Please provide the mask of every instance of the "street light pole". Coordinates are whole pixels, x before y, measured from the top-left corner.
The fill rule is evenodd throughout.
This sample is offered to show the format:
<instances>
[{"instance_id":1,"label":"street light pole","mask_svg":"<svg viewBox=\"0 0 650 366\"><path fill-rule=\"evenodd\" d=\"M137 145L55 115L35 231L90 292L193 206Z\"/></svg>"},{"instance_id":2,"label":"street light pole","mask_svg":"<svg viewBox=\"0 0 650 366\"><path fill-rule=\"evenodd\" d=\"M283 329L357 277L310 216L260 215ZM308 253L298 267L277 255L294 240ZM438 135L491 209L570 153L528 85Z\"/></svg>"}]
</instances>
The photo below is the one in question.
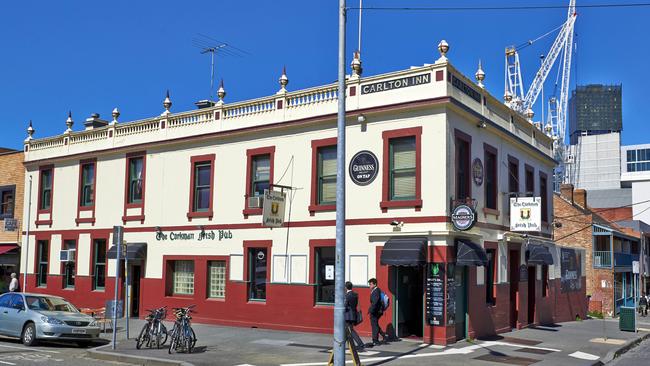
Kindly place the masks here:
<instances>
[{"instance_id":1,"label":"street light pole","mask_svg":"<svg viewBox=\"0 0 650 366\"><path fill-rule=\"evenodd\" d=\"M31 210L31 205L32 183L32 177L30 174L29 179L28 206L27 214L26 233L26 238L22 246L25 250L25 261L24 270L22 291L27 292L26 282L28 270L29 258L29 234L30 230ZM36 268L34 268L34 273L36 273Z\"/></svg>"},{"instance_id":2,"label":"street light pole","mask_svg":"<svg viewBox=\"0 0 650 366\"><path fill-rule=\"evenodd\" d=\"M344 316L344 310L345 292L344 288L345 276L345 182L346 178L345 171L345 100L346 96L345 73L346 9L346 0L339 0L339 39L338 62L338 107L337 130L337 169L336 192L336 232L335 285L334 328L333 353L334 366L345 366L345 352L346 336Z\"/></svg>"}]
</instances>

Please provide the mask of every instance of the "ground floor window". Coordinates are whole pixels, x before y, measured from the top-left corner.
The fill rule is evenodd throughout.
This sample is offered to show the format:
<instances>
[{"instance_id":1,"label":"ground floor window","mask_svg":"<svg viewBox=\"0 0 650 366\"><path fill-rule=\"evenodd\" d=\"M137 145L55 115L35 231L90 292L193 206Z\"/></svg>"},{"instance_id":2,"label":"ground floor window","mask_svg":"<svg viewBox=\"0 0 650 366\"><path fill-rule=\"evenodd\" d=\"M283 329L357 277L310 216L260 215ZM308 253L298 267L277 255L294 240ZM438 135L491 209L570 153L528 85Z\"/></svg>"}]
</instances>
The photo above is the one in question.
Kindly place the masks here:
<instances>
[{"instance_id":1,"label":"ground floor window","mask_svg":"<svg viewBox=\"0 0 650 366\"><path fill-rule=\"evenodd\" d=\"M64 288L74 289L75 285L76 269L75 261L76 261L76 240L65 240L63 245L64 249L68 251L67 257L67 261L62 262L63 270L62 272L64 276L63 279L63 284Z\"/></svg>"},{"instance_id":2,"label":"ground floor window","mask_svg":"<svg viewBox=\"0 0 650 366\"><path fill-rule=\"evenodd\" d=\"M316 303L325 303L332 304L334 303L335 289L334 285L335 281L334 275L335 261L335 247L330 246L328 247L319 247L315 248L314 277L316 286Z\"/></svg>"},{"instance_id":3,"label":"ground floor window","mask_svg":"<svg viewBox=\"0 0 650 366\"><path fill-rule=\"evenodd\" d=\"M93 255L93 290L103 290L105 287L105 278L106 256L106 239L95 239L93 247L94 252Z\"/></svg>"},{"instance_id":4,"label":"ground floor window","mask_svg":"<svg viewBox=\"0 0 650 366\"><path fill-rule=\"evenodd\" d=\"M208 264L208 274L209 278L208 283L208 297L213 298L225 298L226 282L226 265L225 261L209 261Z\"/></svg>"},{"instance_id":5,"label":"ground floor window","mask_svg":"<svg viewBox=\"0 0 650 366\"><path fill-rule=\"evenodd\" d=\"M248 248L248 258L249 296L249 300L266 300L267 267L267 248Z\"/></svg>"},{"instance_id":6,"label":"ground floor window","mask_svg":"<svg viewBox=\"0 0 650 366\"><path fill-rule=\"evenodd\" d=\"M38 260L37 277L36 275L37 283L37 287L45 287L47 283L48 266L49 254L49 242L46 240L39 240L37 243L37 248L38 252L37 256Z\"/></svg>"},{"instance_id":7,"label":"ground floor window","mask_svg":"<svg viewBox=\"0 0 650 366\"><path fill-rule=\"evenodd\" d=\"M189 260L178 260L173 262L172 290L172 294L177 295L194 295L194 262Z\"/></svg>"}]
</instances>

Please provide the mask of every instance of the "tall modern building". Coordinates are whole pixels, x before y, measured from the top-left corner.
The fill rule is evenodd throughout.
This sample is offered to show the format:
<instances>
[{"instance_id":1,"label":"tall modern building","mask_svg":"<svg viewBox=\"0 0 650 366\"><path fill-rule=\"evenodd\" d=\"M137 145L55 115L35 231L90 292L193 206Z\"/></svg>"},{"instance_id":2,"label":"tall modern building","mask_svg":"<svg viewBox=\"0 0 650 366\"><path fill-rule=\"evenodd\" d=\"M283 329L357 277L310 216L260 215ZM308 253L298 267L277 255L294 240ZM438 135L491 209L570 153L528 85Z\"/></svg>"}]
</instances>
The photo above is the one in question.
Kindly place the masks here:
<instances>
[{"instance_id":1,"label":"tall modern building","mask_svg":"<svg viewBox=\"0 0 650 366\"><path fill-rule=\"evenodd\" d=\"M602 134L613 132L620 132L622 129L622 109L621 105L622 95L622 85L615 85L589 84L591 85L578 86L572 93L569 103L569 124L570 142L572 146L578 143L578 136Z\"/></svg>"}]
</instances>

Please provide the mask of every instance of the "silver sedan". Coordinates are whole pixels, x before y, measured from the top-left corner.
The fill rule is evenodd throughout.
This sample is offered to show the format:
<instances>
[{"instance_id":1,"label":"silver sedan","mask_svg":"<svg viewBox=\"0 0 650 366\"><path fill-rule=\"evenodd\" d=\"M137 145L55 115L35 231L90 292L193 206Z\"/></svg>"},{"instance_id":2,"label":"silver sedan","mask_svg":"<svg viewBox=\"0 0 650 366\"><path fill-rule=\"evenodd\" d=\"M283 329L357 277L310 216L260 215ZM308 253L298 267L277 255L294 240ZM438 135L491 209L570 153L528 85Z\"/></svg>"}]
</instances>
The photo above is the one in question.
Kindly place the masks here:
<instances>
[{"instance_id":1,"label":"silver sedan","mask_svg":"<svg viewBox=\"0 0 650 366\"><path fill-rule=\"evenodd\" d=\"M33 346L39 340L72 340L82 345L87 345L99 337L100 328L92 317L81 313L71 304L61 297L40 294L20 293L6 293L0 296L0 334L13 337L20 337L24 345Z\"/></svg>"}]
</instances>

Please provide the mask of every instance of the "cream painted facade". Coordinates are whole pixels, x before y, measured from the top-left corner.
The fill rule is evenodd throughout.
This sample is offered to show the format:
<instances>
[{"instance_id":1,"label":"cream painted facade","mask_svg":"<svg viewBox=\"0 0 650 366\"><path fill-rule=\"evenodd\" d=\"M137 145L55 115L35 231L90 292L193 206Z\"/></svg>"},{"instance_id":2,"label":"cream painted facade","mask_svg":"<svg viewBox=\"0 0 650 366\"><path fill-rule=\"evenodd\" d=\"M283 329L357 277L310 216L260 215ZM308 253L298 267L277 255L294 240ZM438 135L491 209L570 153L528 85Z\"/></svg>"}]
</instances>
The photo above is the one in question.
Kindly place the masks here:
<instances>
[{"instance_id":1,"label":"cream painted facade","mask_svg":"<svg viewBox=\"0 0 650 366\"><path fill-rule=\"evenodd\" d=\"M164 282L167 258L216 256L226 258L228 283L246 283L245 251L246 241L271 241L269 285L296 284L313 285L313 261L310 243L316 239L335 239L334 210L310 212L312 177L312 141L336 137L337 92L335 84L293 92L282 90L272 96L235 103L218 103L214 107L179 113L165 111L162 115L141 121L112 122L105 126L25 142L26 180L33 177L34 197L39 195L39 168L53 165L52 213L40 213L36 204L32 205L29 244L30 258L22 258L30 275L35 275L36 238L49 240L49 276L61 275L58 254L65 237L77 239L76 277L92 276L92 237L106 237L110 247L112 226L123 224L127 243L146 243L146 260L143 264L143 284ZM540 195L539 172L547 175L549 223L552 219L551 191L554 165L551 138L471 81L445 61L406 70L362 78L354 75L347 79L347 168L351 156L364 149L373 152L379 160L379 174L371 184L362 187L346 178L346 278L362 287L370 277L387 278L387 274L379 270L379 257L385 241L397 237L426 237L431 254L439 247L452 252L456 239L497 243L497 284L508 284L508 244L524 241L519 235L508 232L508 155L519 159L519 188L524 191L525 164L534 168L536 197ZM477 225L469 231L455 231L449 220L456 179L455 130L472 136L470 161L484 158L484 143L497 149L498 211L484 210L484 187L471 182L472 197L477 200ZM383 132L420 127L420 205L382 209L385 156ZM247 150L273 146L273 183L295 187L286 227L273 229L261 227L261 215L244 215L247 172ZM213 216L188 218L192 156L214 154ZM125 209L126 154L146 150L144 220L122 222L122 215L138 215L137 209ZM78 214L80 160L96 159L95 211ZM157 240L157 229L164 233L193 233L197 239L202 229L216 234L217 240ZM367 93L369 85L407 79L419 78L420 84ZM115 277L115 260L108 260L106 276ZM484 271L475 271L476 285L484 285ZM404 221L400 232L393 231L390 221ZM559 268L549 267L549 279L559 278ZM550 238L549 225L536 236ZM219 229L233 234L218 241ZM556 248L547 240L553 256L558 260ZM98 298L110 298L107 277L107 290ZM94 217L94 223L75 221ZM541 280L541 266L537 266L536 277ZM527 260L522 248L519 263ZM38 290L51 293L49 286ZM157 297L142 302L159 302Z\"/></svg>"}]
</instances>

